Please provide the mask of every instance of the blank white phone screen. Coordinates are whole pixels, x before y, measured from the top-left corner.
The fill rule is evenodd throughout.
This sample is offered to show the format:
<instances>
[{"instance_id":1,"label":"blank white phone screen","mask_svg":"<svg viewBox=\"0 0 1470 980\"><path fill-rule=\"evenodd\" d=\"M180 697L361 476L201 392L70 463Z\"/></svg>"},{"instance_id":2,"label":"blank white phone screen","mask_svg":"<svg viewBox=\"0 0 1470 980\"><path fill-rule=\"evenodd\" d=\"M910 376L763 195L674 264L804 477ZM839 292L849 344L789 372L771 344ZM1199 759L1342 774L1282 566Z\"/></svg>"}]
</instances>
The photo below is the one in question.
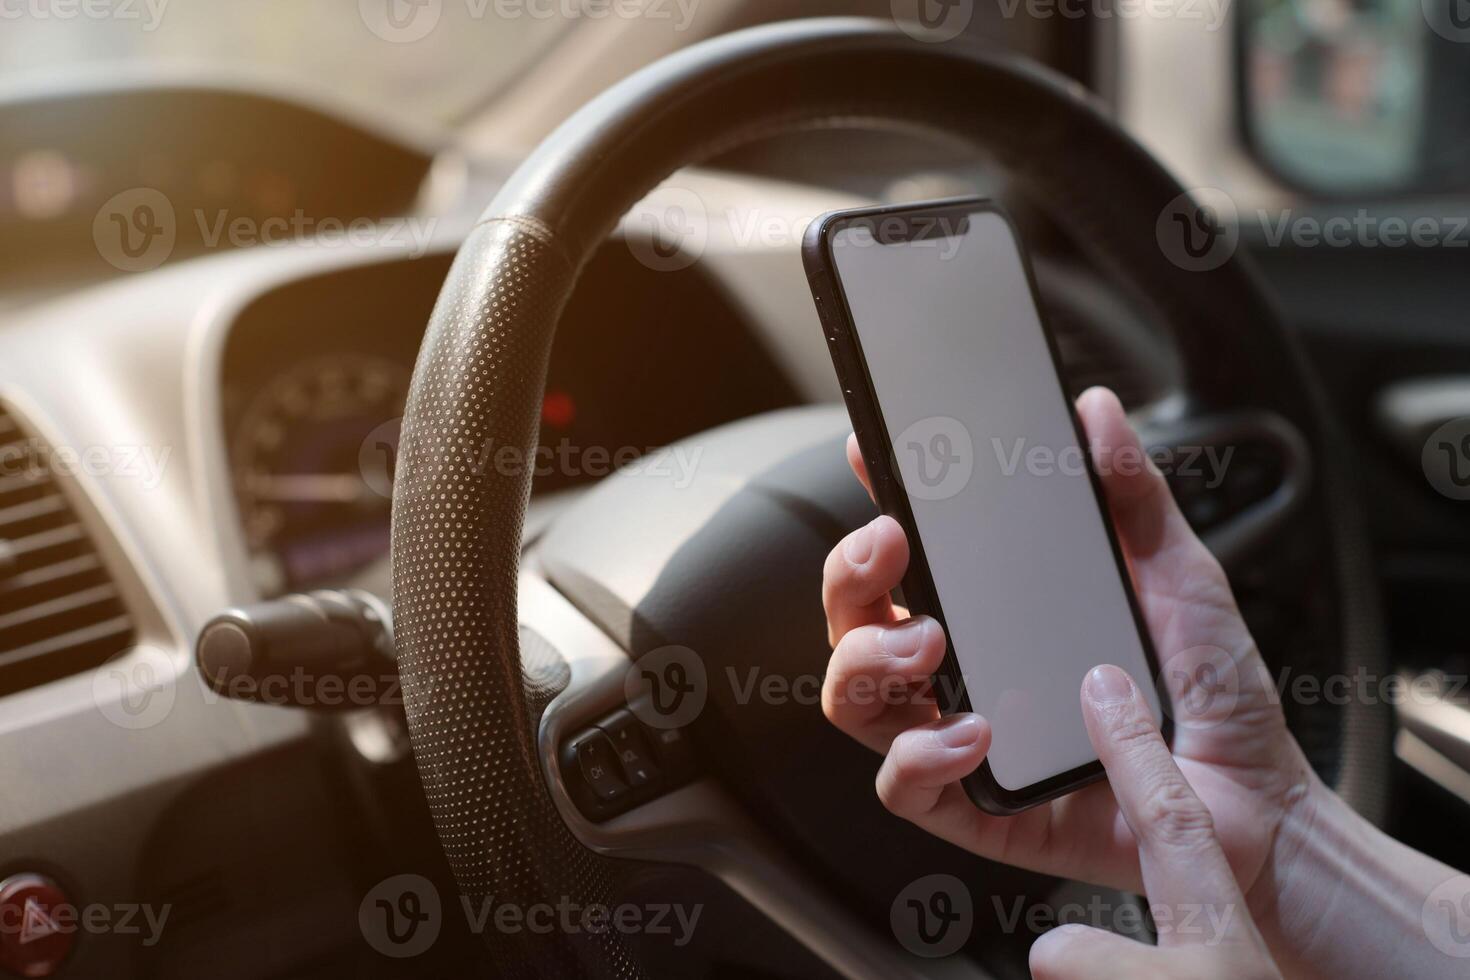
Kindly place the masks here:
<instances>
[{"instance_id":1,"label":"blank white phone screen","mask_svg":"<svg viewBox=\"0 0 1470 980\"><path fill-rule=\"evenodd\" d=\"M1112 662L1128 671L1160 715L1151 672L1080 447L1026 276L1017 240L1003 217L985 212L970 214L967 231L882 245L861 225L839 229L832 238L833 256L909 502L972 706L992 723L993 741L988 758L997 783L1017 791L1095 760L1078 705L1081 681L1092 666ZM957 216L938 220L939 229L961 227Z\"/></svg>"}]
</instances>

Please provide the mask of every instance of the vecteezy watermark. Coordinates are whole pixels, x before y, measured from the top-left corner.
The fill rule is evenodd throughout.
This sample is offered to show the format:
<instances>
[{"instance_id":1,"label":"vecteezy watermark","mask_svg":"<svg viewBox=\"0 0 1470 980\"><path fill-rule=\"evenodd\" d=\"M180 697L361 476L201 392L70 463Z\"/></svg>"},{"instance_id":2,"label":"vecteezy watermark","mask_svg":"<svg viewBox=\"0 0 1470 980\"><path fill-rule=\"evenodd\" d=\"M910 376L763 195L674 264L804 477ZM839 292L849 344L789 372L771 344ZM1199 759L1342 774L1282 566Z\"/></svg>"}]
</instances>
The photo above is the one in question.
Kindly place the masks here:
<instances>
[{"instance_id":1,"label":"vecteezy watermark","mask_svg":"<svg viewBox=\"0 0 1470 980\"><path fill-rule=\"evenodd\" d=\"M177 696L175 664L167 652L155 646L141 645L127 650L98 667L92 675L92 692L94 704L106 719L124 730L140 730L150 728L164 721L172 711Z\"/></svg>"},{"instance_id":2,"label":"vecteezy watermark","mask_svg":"<svg viewBox=\"0 0 1470 980\"><path fill-rule=\"evenodd\" d=\"M1228 720L1246 697L1268 703L1341 706L1349 704L1426 705L1449 703L1470 707L1470 677L1436 671L1417 675L1395 673L1379 675L1360 667L1351 673L1308 674L1283 666L1273 675L1262 661L1244 665L1221 647L1202 645L1164 654L1158 682L1173 693L1168 714L1180 727L1207 729ZM638 662L649 676L630 670L626 691L630 699L653 696L665 715L682 710L676 724L688 724L699 710L683 708L682 694L700 708L718 683L730 703L815 706L824 702L857 706L953 704L962 691L957 681L941 674L920 685L894 676L861 674L845 677L843 684L828 687L829 675L818 672L789 672L757 665L740 668L729 665L711 673L692 649L666 646L661 657ZM647 706L634 709L650 724L658 724L661 716Z\"/></svg>"},{"instance_id":3,"label":"vecteezy watermark","mask_svg":"<svg viewBox=\"0 0 1470 980\"><path fill-rule=\"evenodd\" d=\"M410 257L417 258L427 251L437 224L437 218L401 217L377 219L362 217L345 220L333 217L315 218L298 209L289 216L274 216L263 219L233 215L225 208L209 212L196 208L193 212L201 240L206 248L214 249L226 246L234 248L295 246L313 248L358 247L380 246L403 249Z\"/></svg>"},{"instance_id":4,"label":"vecteezy watermark","mask_svg":"<svg viewBox=\"0 0 1470 980\"><path fill-rule=\"evenodd\" d=\"M1284 701L1307 706L1322 704L1341 706L1351 704L1400 706L1405 704L1426 706L1448 703L1470 707L1467 689L1470 685L1470 677L1436 671L1415 675L1397 673L1377 674L1360 667L1350 673L1311 674L1294 672L1291 667L1282 667L1269 685L1268 695L1279 703Z\"/></svg>"},{"instance_id":5,"label":"vecteezy watermark","mask_svg":"<svg viewBox=\"0 0 1470 980\"><path fill-rule=\"evenodd\" d=\"M601 478L616 472L632 476L643 476L670 480L674 489L685 489L693 482L703 451L703 446L682 444L663 448L625 446L612 449L599 445L580 446L563 437L553 445L538 445L528 456L520 446L498 445L487 439L473 468L477 475L492 473L505 476L519 475L528 471L535 477L557 475L572 478Z\"/></svg>"},{"instance_id":6,"label":"vecteezy watermark","mask_svg":"<svg viewBox=\"0 0 1470 980\"><path fill-rule=\"evenodd\" d=\"M1241 679L1234 658L1222 648L1211 645L1199 645L1170 654L1163 662L1160 672L1160 680L1172 696L1164 700L1164 710L1180 729L1205 730L1221 724L1233 715L1241 696Z\"/></svg>"},{"instance_id":7,"label":"vecteezy watermark","mask_svg":"<svg viewBox=\"0 0 1470 980\"><path fill-rule=\"evenodd\" d=\"M396 672L378 675L362 673L347 676L337 673L318 673L297 665L288 671L260 676L245 674L206 676L204 699L207 703L216 703L222 698L281 706L327 709L365 708L403 704L400 678Z\"/></svg>"},{"instance_id":8,"label":"vecteezy watermark","mask_svg":"<svg viewBox=\"0 0 1470 980\"><path fill-rule=\"evenodd\" d=\"M374 493L384 498L392 498L402 436L402 416L378 424L364 439L359 448L358 459L359 471L367 487Z\"/></svg>"},{"instance_id":9,"label":"vecteezy watermark","mask_svg":"<svg viewBox=\"0 0 1470 980\"><path fill-rule=\"evenodd\" d=\"M1186 22L1202 22L1205 32L1216 32L1228 22L1232 0L996 0L1002 17L1011 21L1019 16L1037 20L1057 19L1098 21L1119 20L1176 20Z\"/></svg>"},{"instance_id":10,"label":"vecteezy watermark","mask_svg":"<svg viewBox=\"0 0 1470 980\"><path fill-rule=\"evenodd\" d=\"M1210 271L1224 265L1235 252L1239 241L1238 215L1233 199L1220 188L1200 187L1179 195L1170 201L1161 212L1156 223L1156 239L1165 256L1175 265L1187 271L1196 272Z\"/></svg>"},{"instance_id":11,"label":"vecteezy watermark","mask_svg":"<svg viewBox=\"0 0 1470 980\"><path fill-rule=\"evenodd\" d=\"M362 23L376 36L391 43L404 44L416 42L427 37L440 26L447 2L463 5L463 19L473 21L492 19L507 21L527 20L544 21L556 19L566 22L618 19L667 22L676 33L686 31L693 22L700 0L359 0L358 7Z\"/></svg>"},{"instance_id":12,"label":"vecteezy watermark","mask_svg":"<svg viewBox=\"0 0 1470 980\"><path fill-rule=\"evenodd\" d=\"M890 908L890 926L894 936L904 948L915 955L927 958L939 958L954 954L966 944L974 928L974 909L972 896L962 880L950 874L932 874L910 882L894 899Z\"/></svg>"},{"instance_id":13,"label":"vecteezy watermark","mask_svg":"<svg viewBox=\"0 0 1470 980\"><path fill-rule=\"evenodd\" d=\"M93 221L93 240L102 258L117 269L127 272L142 272L157 268L172 254L177 240L177 222L172 204L163 193L151 188L134 188L117 193L102 205Z\"/></svg>"},{"instance_id":14,"label":"vecteezy watermark","mask_svg":"<svg viewBox=\"0 0 1470 980\"><path fill-rule=\"evenodd\" d=\"M33 480L42 479L53 474L68 476L84 475L96 478L118 478L137 481L144 490L154 490L161 484L172 448L135 445L97 445L83 446L53 445L39 439L26 439L0 447L0 478L18 476Z\"/></svg>"},{"instance_id":15,"label":"vecteezy watermark","mask_svg":"<svg viewBox=\"0 0 1470 980\"><path fill-rule=\"evenodd\" d=\"M493 932L505 935L571 935L636 934L670 937L674 947L684 947L691 941L703 912L703 904L657 903L588 904L564 895L554 900L524 903L507 901L491 896L475 899L464 895L458 903L469 931L477 935ZM443 904L433 882L417 874L399 874L381 881L365 895L359 906L359 927L366 941L376 951L392 958L411 958L426 952L436 941L445 922Z\"/></svg>"},{"instance_id":16,"label":"vecteezy watermark","mask_svg":"<svg viewBox=\"0 0 1470 980\"><path fill-rule=\"evenodd\" d=\"M138 22L141 32L154 32L161 24L170 0L0 0L0 21L32 20L43 21L72 21L77 20Z\"/></svg>"},{"instance_id":17,"label":"vecteezy watermark","mask_svg":"<svg viewBox=\"0 0 1470 980\"><path fill-rule=\"evenodd\" d=\"M0 936L11 937L5 945L26 945L57 935L75 934L137 936L143 947L153 947L159 942L173 907L169 904L119 903L113 904L91 903L79 906L64 902L44 906L33 898L21 903L8 903L0 907Z\"/></svg>"},{"instance_id":18,"label":"vecteezy watermark","mask_svg":"<svg viewBox=\"0 0 1470 980\"><path fill-rule=\"evenodd\" d=\"M300 247L304 248L383 247L405 251L412 259L422 256L430 246L438 219L430 217L359 218L314 217L297 208L292 214L262 218L234 214L227 209L206 210L198 207L189 212L193 227L181 227L175 207L168 197L154 188L141 187L119 192L102 205L93 221L93 240L101 258L123 272L142 272L158 268L175 252L181 231L188 230L204 249L278 247Z\"/></svg>"},{"instance_id":19,"label":"vecteezy watermark","mask_svg":"<svg viewBox=\"0 0 1470 980\"><path fill-rule=\"evenodd\" d=\"M404 44L416 42L426 37L437 27L443 12L443 0L358 0L359 14L364 24L374 35L388 42Z\"/></svg>"},{"instance_id":20,"label":"vecteezy watermark","mask_svg":"<svg viewBox=\"0 0 1470 980\"><path fill-rule=\"evenodd\" d=\"M1430 485L1440 494L1454 500L1470 500L1470 415L1449 420L1435 429L1426 440L1421 453L1421 466Z\"/></svg>"},{"instance_id":21,"label":"vecteezy watermark","mask_svg":"<svg viewBox=\"0 0 1470 980\"><path fill-rule=\"evenodd\" d=\"M827 674L815 672L790 672L753 665L741 668L729 664L712 674L698 653L687 647L672 645L655 649L637 659L625 672L624 695L634 714L651 727L670 730L691 724L702 712L717 683L727 702L742 707L755 703L771 706L794 704L810 708L822 704ZM858 674L826 694L831 703L857 706L918 704L929 705L940 703L954 703L959 686L946 675L937 676L929 683L915 686L900 677Z\"/></svg>"},{"instance_id":22,"label":"vecteezy watermark","mask_svg":"<svg viewBox=\"0 0 1470 980\"><path fill-rule=\"evenodd\" d=\"M794 671L757 664L712 668L695 650L672 644L649 652L632 664L625 673L624 694L634 713L649 726L663 729L687 726L698 717L711 697L718 693L720 702L739 707L751 705L811 707L845 705L858 707L956 704L963 691L960 681L942 673L919 683L883 672L846 675L839 680L825 671ZM1161 651L1162 665L1156 684L1172 693L1165 710L1178 727L1196 730L1210 729L1230 719L1243 703L1344 706L1348 704L1427 705L1450 703L1470 707L1470 677L1436 672L1421 674L1374 674L1361 667L1354 671L1323 674L1299 672L1287 665L1274 673L1257 657L1244 662L1218 646L1199 645L1176 651Z\"/></svg>"},{"instance_id":23,"label":"vecteezy watermark","mask_svg":"<svg viewBox=\"0 0 1470 980\"><path fill-rule=\"evenodd\" d=\"M945 416L932 416L917 420L906 427L893 441L892 446L904 486L910 496L927 501L947 500L962 492L971 480L975 464L975 452L968 428L957 419Z\"/></svg>"},{"instance_id":24,"label":"vecteezy watermark","mask_svg":"<svg viewBox=\"0 0 1470 980\"><path fill-rule=\"evenodd\" d=\"M815 215L760 207L729 207L712 210L697 191L682 185L664 184L633 206L621 223L623 239L633 256L646 267L659 272L680 271L697 262L715 240L742 250L752 248L779 249L799 246ZM878 216L849 227L833 244L839 250L879 247L901 241L910 247L937 250L939 261L948 261L960 253L969 221L966 215L899 216Z\"/></svg>"},{"instance_id":25,"label":"vecteezy watermark","mask_svg":"<svg viewBox=\"0 0 1470 980\"><path fill-rule=\"evenodd\" d=\"M618 472L626 475L668 480L675 489L685 489L693 482L703 453L703 446L684 444L665 447L608 447L599 445L581 446L564 437L553 444L541 444L530 450L489 438L479 443L467 439L451 440L448 450L468 462L470 474L479 477L491 475L512 478L529 474L534 478L557 476L573 479L599 479ZM390 498L397 469L402 431L401 416L378 425L361 442L358 455L359 470L366 484L374 493Z\"/></svg>"},{"instance_id":26,"label":"vecteezy watermark","mask_svg":"<svg viewBox=\"0 0 1470 980\"><path fill-rule=\"evenodd\" d=\"M635 204L623 221L624 239L635 259L648 268L658 272L678 271L693 265L703 254L708 244L709 230L709 215L702 198L697 192L684 187L665 185L649 196Z\"/></svg>"},{"instance_id":27,"label":"vecteezy watermark","mask_svg":"<svg viewBox=\"0 0 1470 980\"><path fill-rule=\"evenodd\" d=\"M416 874L400 874L381 881L366 894L360 903L358 915L359 928L368 944L379 953L394 958L410 958L426 952L437 939L443 924L442 906L437 889L428 879Z\"/></svg>"},{"instance_id":28,"label":"vecteezy watermark","mask_svg":"<svg viewBox=\"0 0 1470 980\"><path fill-rule=\"evenodd\" d=\"M637 658L627 669L624 679L625 701L636 716L648 726L658 729L682 728L692 722L703 712L709 693L709 679L703 660L693 649L677 645L667 645L650 651Z\"/></svg>"},{"instance_id":29,"label":"vecteezy watermark","mask_svg":"<svg viewBox=\"0 0 1470 980\"><path fill-rule=\"evenodd\" d=\"M1426 936L1434 947L1451 958L1470 958L1470 876L1456 875L1432 889L1422 906L1421 921Z\"/></svg>"},{"instance_id":30,"label":"vecteezy watermark","mask_svg":"<svg viewBox=\"0 0 1470 980\"><path fill-rule=\"evenodd\" d=\"M946 262L958 255L969 227L969 215L885 215L866 218L849 226L833 242L834 252L887 246L902 243L905 247L935 251L939 261ZM740 213L732 209L726 212L738 242L744 244L754 238L753 231L759 232L763 244L782 244L784 239L777 233L784 223L778 219L753 222L747 219L737 228L736 219ZM800 230L809 226L809 222L784 222L793 240L799 237Z\"/></svg>"},{"instance_id":31,"label":"vecteezy watermark","mask_svg":"<svg viewBox=\"0 0 1470 980\"><path fill-rule=\"evenodd\" d=\"M554 902L512 903L489 897L476 901L462 897L461 903L471 931L478 935L490 931L506 935L522 934L601 935L608 934L668 936L675 947L684 947L691 941L703 911L703 904L686 905L681 903L622 903L613 905L580 902L563 895Z\"/></svg>"},{"instance_id":32,"label":"vecteezy watermark","mask_svg":"<svg viewBox=\"0 0 1470 980\"><path fill-rule=\"evenodd\" d=\"M1037 477L1061 476L1079 477L1086 473L1089 459L1098 475L1136 476L1155 468L1162 475L1202 479L1205 489L1216 489L1223 483L1236 448L1228 445L1161 445L1141 449L1133 446L1107 447L1093 442L1086 453L1080 445L1072 444L1057 448L1040 444L1029 444L1025 438L1006 439L991 437L992 448L1001 474L1010 478L1023 470L1027 475Z\"/></svg>"},{"instance_id":33,"label":"vecteezy watermark","mask_svg":"<svg viewBox=\"0 0 1470 980\"><path fill-rule=\"evenodd\" d=\"M974 14L974 0L890 0L890 9L894 22L906 33L918 40L937 43L951 40L963 33L970 23Z\"/></svg>"},{"instance_id":34,"label":"vecteezy watermark","mask_svg":"<svg viewBox=\"0 0 1470 980\"><path fill-rule=\"evenodd\" d=\"M1435 33L1449 41L1459 43L1470 43L1470 0L1421 0L1421 6L1424 17L1430 27Z\"/></svg>"},{"instance_id":35,"label":"vecteezy watermark","mask_svg":"<svg viewBox=\"0 0 1470 980\"><path fill-rule=\"evenodd\" d=\"M1288 242L1300 248L1322 247L1339 248L1354 247L1377 248L1426 247L1470 248L1470 216L1460 215L1406 217L1393 215L1376 215L1361 207L1351 215L1341 214L1328 216L1300 215L1288 207L1273 214L1260 208L1254 213L1261 226L1263 239L1268 246L1277 247Z\"/></svg>"},{"instance_id":36,"label":"vecteezy watermark","mask_svg":"<svg viewBox=\"0 0 1470 980\"><path fill-rule=\"evenodd\" d=\"M1430 706L1452 703L1470 708L1470 676L1433 671L1414 675L1402 673L1376 674L1360 666L1351 672L1306 673L1284 665L1273 675L1264 663L1254 659L1249 666L1239 663L1223 649L1205 645L1166 655L1160 678L1174 695L1168 711L1180 728L1207 729L1228 720L1246 698L1276 705L1289 703L1300 706L1328 705L1338 707L1349 705Z\"/></svg>"},{"instance_id":37,"label":"vecteezy watermark","mask_svg":"<svg viewBox=\"0 0 1470 980\"><path fill-rule=\"evenodd\" d=\"M1215 946L1225 939L1238 910L1232 902L1221 905L1209 903L1152 904L1145 906L1133 901L1111 900L1095 894L1087 900L1052 904L1044 902L1030 903L1020 895L1007 904L1000 896L992 896L991 901L1001 932L1013 934L1024 928L1031 933L1040 934L1058 926L1080 924L1106 930L1126 937L1143 938L1150 935L1182 937L1206 946Z\"/></svg>"},{"instance_id":38,"label":"vecteezy watermark","mask_svg":"<svg viewBox=\"0 0 1470 980\"><path fill-rule=\"evenodd\" d=\"M1304 214L1289 208L1242 211L1224 190L1203 186L1174 198L1161 212L1156 223L1156 240L1169 261L1186 271L1203 272L1219 268L1231 258L1239 244L1242 230L1249 223L1257 228L1260 241L1272 249L1289 244L1296 248L1470 248L1470 215L1385 215L1360 207L1350 213Z\"/></svg>"}]
</instances>

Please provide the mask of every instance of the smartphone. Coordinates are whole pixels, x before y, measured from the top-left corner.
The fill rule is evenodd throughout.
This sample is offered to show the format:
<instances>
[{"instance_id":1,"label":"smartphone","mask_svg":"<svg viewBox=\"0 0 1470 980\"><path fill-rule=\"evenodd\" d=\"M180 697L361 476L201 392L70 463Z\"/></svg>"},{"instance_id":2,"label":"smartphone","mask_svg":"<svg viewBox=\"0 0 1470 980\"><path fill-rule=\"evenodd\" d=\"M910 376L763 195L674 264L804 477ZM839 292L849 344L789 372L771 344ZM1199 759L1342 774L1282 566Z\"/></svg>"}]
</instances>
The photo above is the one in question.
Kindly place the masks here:
<instances>
[{"instance_id":1,"label":"smartphone","mask_svg":"<svg viewBox=\"0 0 1470 980\"><path fill-rule=\"evenodd\" d=\"M906 529L912 556L901 590L911 612L935 617L950 639L945 662L933 685L942 712L975 711L989 719L994 737L985 763L963 782L972 802L989 813L1012 814L1072 791L1105 775L1085 731L1078 697L1086 671L1100 663L1114 663L1131 673L1169 737L1167 711L1155 656L1051 336L1037 302L1030 266L1012 222L997 206L979 198L829 212L813 221L804 238L803 261L878 505Z\"/></svg>"}]
</instances>

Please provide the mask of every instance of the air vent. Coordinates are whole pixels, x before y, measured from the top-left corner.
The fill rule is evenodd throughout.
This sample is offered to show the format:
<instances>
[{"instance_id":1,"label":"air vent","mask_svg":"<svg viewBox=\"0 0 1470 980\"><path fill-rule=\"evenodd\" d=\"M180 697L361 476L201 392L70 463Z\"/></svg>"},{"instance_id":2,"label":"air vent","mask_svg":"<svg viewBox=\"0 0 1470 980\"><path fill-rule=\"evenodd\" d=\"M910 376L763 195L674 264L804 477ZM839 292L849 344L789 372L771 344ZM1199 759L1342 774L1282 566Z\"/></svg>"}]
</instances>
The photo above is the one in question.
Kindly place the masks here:
<instances>
[{"instance_id":1,"label":"air vent","mask_svg":"<svg viewBox=\"0 0 1470 980\"><path fill-rule=\"evenodd\" d=\"M10 414L0 407L0 696L93 667L134 643L133 625L89 536L58 485L45 445L26 432Z\"/></svg>"}]
</instances>

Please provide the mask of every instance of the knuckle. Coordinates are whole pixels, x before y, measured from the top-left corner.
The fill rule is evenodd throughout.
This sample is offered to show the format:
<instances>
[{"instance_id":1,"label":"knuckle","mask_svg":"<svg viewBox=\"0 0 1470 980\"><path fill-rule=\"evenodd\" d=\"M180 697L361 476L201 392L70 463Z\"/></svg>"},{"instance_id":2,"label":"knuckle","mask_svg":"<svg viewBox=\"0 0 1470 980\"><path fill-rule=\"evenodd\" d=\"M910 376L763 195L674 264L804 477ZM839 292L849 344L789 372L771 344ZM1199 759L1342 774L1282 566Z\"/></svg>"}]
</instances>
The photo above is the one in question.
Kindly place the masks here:
<instances>
[{"instance_id":1,"label":"knuckle","mask_svg":"<svg viewBox=\"0 0 1470 980\"><path fill-rule=\"evenodd\" d=\"M845 537L829 550L824 563L823 572L824 585L830 586L852 567L846 562L843 551L843 546L846 539Z\"/></svg>"},{"instance_id":2,"label":"knuckle","mask_svg":"<svg viewBox=\"0 0 1470 980\"><path fill-rule=\"evenodd\" d=\"M827 683L839 690L853 678L870 672L873 666L870 651L876 644L876 629L871 625L859 626L849 630L837 640L828 664Z\"/></svg>"},{"instance_id":3,"label":"knuckle","mask_svg":"<svg viewBox=\"0 0 1470 980\"><path fill-rule=\"evenodd\" d=\"M850 714L848 709L852 699L848 696L849 676L834 657L823 683L821 698L823 713L829 721L840 727Z\"/></svg>"},{"instance_id":4,"label":"knuckle","mask_svg":"<svg viewBox=\"0 0 1470 980\"><path fill-rule=\"evenodd\" d=\"M887 787L891 792L901 796L904 789L917 783L922 773L922 766L912 752L902 751L891 753L889 758Z\"/></svg>"},{"instance_id":5,"label":"knuckle","mask_svg":"<svg viewBox=\"0 0 1470 980\"><path fill-rule=\"evenodd\" d=\"M841 554L840 544L828 554L824 564L821 589L824 608L830 615L838 600L840 592L849 584L851 577L851 569Z\"/></svg>"},{"instance_id":6,"label":"knuckle","mask_svg":"<svg viewBox=\"0 0 1470 980\"><path fill-rule=\"evenodd\" d=\"M896 702L896 692L904 683L901 665L882 652L881 637L884 627L874 624L853 628L839 640L829 661L822 688L823 709L829 719L836 721L835 714L850 718L854 713L867 717Z\"/></svg>"},{"instance_id":7,"label":"knuckle","mask_svg":"<svg viewBox=\"0 0 1470 980\"><path fill-rule=\"evenodd\" d=\"M910 790L916 783L922 768L912 753L905 751L901 745L905 737L901 734L895 741L885 762L880 769L875 785L877 796L886 809L898 816L905 817L910 816L908 803L913 795Z\"/></svg>"},{"instance_id":8,"label":"knuckle","mask_svg":"<svg viewBox=\"0 0 1470 980\"><path fill-rule=\"evenodd\" d=\"M1109 733L1113 741L1126 752L1136 752L1146 750L1158 736L1158 730L1153 721L1131 707L1126 712L1109 720Z\"/></svg>"},{"instance_id":9,"label":"knuckle","mask_svg":"<svg viewBox=\"0 0 1470 980\"><path fill-rule=\"evenodd\" d=\"M1164 781L1141 805L1139 834L1154 843L1172 847L1193 847L1213 839L1215 831L1212 814L1180 777Z\"/></svg>"},{"instance_id":10,"label":"knuckle","mask_svg":"<svg viewBox=\"0 0 1470 980\"><path fill-rule=\"evenodd\" d=\"M901 817L905 815L902 804L903 796L898 785L898 780L880 770L875 783L876 794L880 802L889 812Z\"/></svg>"},{"instance_id":11,"label":"knuckle","mask_svg":"<svg viewBox=\"0 0 1470 980\"><path fill-rule=\"evenodd\" d=\"M1191 534L1191 539L1185 545L1184 558L1191 569L1188 581L1180 586L1181 594L1190 599L1215 605L1226 604L1233 605L1234 601L1228 577L1222 565L1201 539Z\"/></svg>"},{"instance_id":12,"label":"knuckle","mask_svg":"<svg viewBox=\"0 0 1470 980\"><path fill-rule=\"evenodd\" d=\"M838 699L833 695L831 677L824 683L821 700L823 714L827 720L835 726L840 727L841 711L841 706Z\"/></svg>"}]
</instances>

